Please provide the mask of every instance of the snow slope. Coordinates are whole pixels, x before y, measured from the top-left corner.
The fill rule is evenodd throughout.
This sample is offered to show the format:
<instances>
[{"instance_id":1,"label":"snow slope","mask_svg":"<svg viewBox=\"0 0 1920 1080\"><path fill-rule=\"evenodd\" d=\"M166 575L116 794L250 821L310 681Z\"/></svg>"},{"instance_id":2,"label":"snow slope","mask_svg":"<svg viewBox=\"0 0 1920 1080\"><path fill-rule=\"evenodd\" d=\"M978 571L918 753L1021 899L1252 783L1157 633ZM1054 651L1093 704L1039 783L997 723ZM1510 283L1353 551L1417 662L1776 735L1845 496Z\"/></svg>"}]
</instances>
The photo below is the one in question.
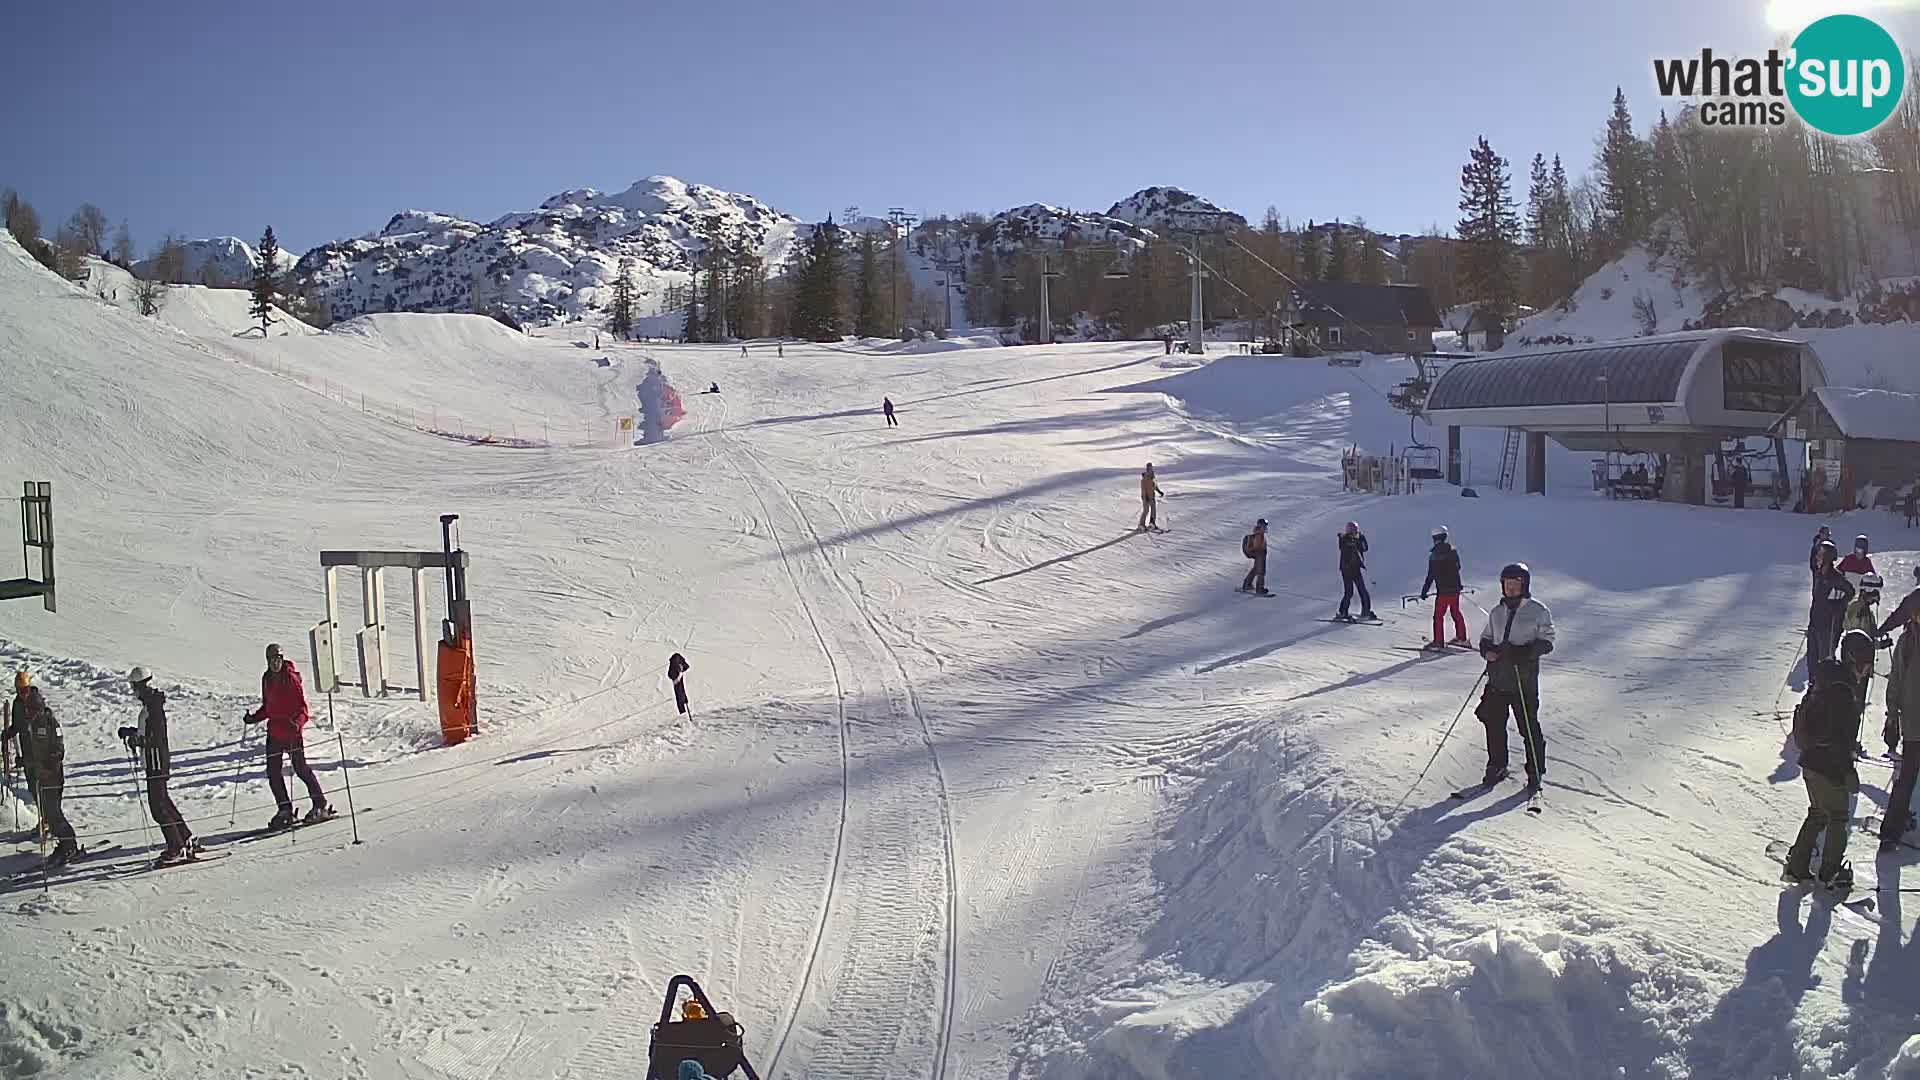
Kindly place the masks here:
<instances>
[{"instance_id":1,"label":"snow slope","mask_svg":"<svg viewBox=\"0 0 1920 1080\"><path fill-rule=\"evenodd\" d=\"M0 365L28 374L0 400L0 476L53 480L61 541L61 613L0 605L0 666L31 666L66 725L73 819L91 842L122 842L64 879L1 881L0 1062L42 1076L634 1077L666 979L689 971L739 1019L763 1077L1664 1076L1885 1075L1911 1034L1920 986L1897 893L1873 916L1781 897L1761 847L1793 828L1805 803L1773 709L1791 702L1809 522L1780 514L1608 503L1556 478L1554 496L1343 495L1330 467L1343 445L1398 446L1408 429L1377 395L1401 370L1256 356L1177 368L1152 344L908 352L788 344L784 361L726 346L592 351L437 317L379 316L352 333L245 339L187 336L83 295L0 242ZM481 673L479 738L438 750L430 705L350 696L318 704L308 744L337 803L350 773L361 820L253 843L228 835L272 812L240 724L266 640L297 644L319 612L316 548L435 546L437 513L459 512L470 552ZM1481 601L1500 562L1526 557L1562 628L1543 687L1551 767L1545 815L1524 815L1511 787L1466 804L1445 795L1482 766L1477 724L1462 719L1424 781L1414 783L1476 678L1472 658L1413 653L1425 620L1395 602L1418 587L1429 526L1451 524ZM463 445L390 423L271 372L328 365L422 406L587 399L571 370L641 369L646 354L685 388L715 382L665 444L616 451ZM152 665L173 700L176 792L197 829L231 857L156 875L113 877L143 843L113 727L133 719L121 672ZM1335 530L1350 517L1367 527L1380 627L1332 625ZM1272 600L1238 596L1238 539L1256 515L1273 520ZM1139 467L1161 473L1163 533L1133 533ZM1911 575L1913 543L1865 514L1889 578ZM672 713L662 668L672 650L691 658L692 716ZM900 428L879 422L882 394L899 405Z\"/></svg>"}]
</instances>

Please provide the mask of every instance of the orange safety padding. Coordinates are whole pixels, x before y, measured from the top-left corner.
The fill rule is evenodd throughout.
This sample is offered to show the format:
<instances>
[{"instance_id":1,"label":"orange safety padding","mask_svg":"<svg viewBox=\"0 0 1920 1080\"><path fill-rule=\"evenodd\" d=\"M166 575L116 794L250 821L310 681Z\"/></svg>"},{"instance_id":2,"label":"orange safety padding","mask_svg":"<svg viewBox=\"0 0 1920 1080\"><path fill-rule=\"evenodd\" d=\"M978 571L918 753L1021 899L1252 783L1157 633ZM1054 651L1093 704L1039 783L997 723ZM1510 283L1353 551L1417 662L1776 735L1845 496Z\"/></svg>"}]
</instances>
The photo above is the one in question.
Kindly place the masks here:
<instances>
[{"instance_id":1,"label":"orange safety padding","mask_svg":"<svg viewBox=\"0 0 1920 1080\"><path fill-rule=\"evenodd\" d=\"M440 721L445 744L451 746L462 742L477 729L474 708L472 643L469 637L456 646L443 640L439 643L437 662Z\"/></svg>"}]
</instances>

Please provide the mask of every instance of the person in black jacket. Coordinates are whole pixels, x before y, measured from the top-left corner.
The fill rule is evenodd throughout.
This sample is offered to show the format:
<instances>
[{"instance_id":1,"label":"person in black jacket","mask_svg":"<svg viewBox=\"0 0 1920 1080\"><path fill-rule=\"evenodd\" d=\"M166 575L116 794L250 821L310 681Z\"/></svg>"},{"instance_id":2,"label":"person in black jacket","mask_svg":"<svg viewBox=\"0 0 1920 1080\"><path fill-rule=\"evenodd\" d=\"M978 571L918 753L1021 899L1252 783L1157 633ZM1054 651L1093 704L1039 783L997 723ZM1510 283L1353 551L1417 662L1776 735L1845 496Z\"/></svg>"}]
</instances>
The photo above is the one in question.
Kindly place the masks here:
<instances>
[{"instance_id":1,"label":"person in black jacket","mask_svg":"<svg viewBox=\"0 0 1920 1080\"><path fill-rule=\"evenodd\" d=\"M40 821L57 841L56 849L47 858L48 867L60 867L81 853L74 829L62 810L64 782L64 742L57 719L37 686L32 685L28 672L22 669L14 675L15 696L8 709L6 726L0 733L0 746L10 739L18 738L22 771L32 791Z\"/></svg>"},{"instance_id":2,"label":"person in black jacket","mask_svg":"<svg viewBox=\"0 0 1920 1080\"><path fill-rule=\"evenodd\" d=\"M1859 785L1854 754L1862 714L1856 692L1856 683L1873 666L1876 649L1872 637L1855 629L1842 637L1839 659L1823 658L1814 667L1810 689L1795 711L1793 734L1810 803L1807 816L1784 861L1783 878L1802 885L1814 882L1811 863L1815 842L1822 844L1818 882L1829 887L1845 888L1851 885L1851 872L1843 865L1850 824L1849 801Z\"/></svg>"},{"instance_id":3,"label":"person in black jacket","mask_svg":"<svg viewBox=\"0 0 1920 1080\"><path fill-rule=\"evenodd\" d=\"M199 847L170 796L167 785L170 774L170 751L164 694L152 686L151 673L143 667L136 667L129 673L129 683L142 707L137 725L120 728L118 733L130 751L140 751L152 817L164 837L166 846L155 865L192 860L198 855Z\"/></svg>"},{"instance_id":4,"label":"person in black jacket","mask_svg":"<svg viewBox=\"0 0 1920 1080\"><path fill-rule=\"evenodd\" d=\"M1372 610L1370 597L1364 578L1364 557L1368 549L1367 541L1356 522L1348 521L1339 539L1339 562L1343 583L1343 594L1337 616L1340 621L1353 621L1350 611L1352 597L1357 590L1363 608L1360 618L1364 620L1378 620L1377 615Z\"/></svg>"},{"instance_id":5,"label":"person in black jacket","mask_svg":"<svg viewBox=\"0 0 1920 1080\"><path fill-rule=\"evenodd\" d=\"M1809 672L1820 661L1833 657L1847 606L1855 591L1853 584L1836 566L1837 546L1830 540L1823 540L1816 547L1807 643Z\"/></svg>"},{"instance_id":6,"label":"person in black jacket","mask_svg":"<svg viewBox=\"0 0 1920 1080\"><path fill-rule=\"evenodd\" d=\"M1424 601L1432 590L1437 597L1433 617L1433 636L1428 648L1439 649L1444 647L1444 618L1450 611L1454 628L1453 645L1468 646L1465 621L1460 607L1460 597L1463 590L1459 553L1450 543L1448 530L1443 526L1434 530L1426 578L1419 595Z\"/></svg>"},{"instance_id":7,"label":"person in black jacket","mask_svg":"<svg viewBox=\"0 0 1920 1080\"><path fill-rule=\"evenodd\" d=\"M689 713L689 699L684 683L684 673L690 669L690 665L681 653L675 652L670 656L667 671L667 675L673 686L676 704L678 713L685 715Z\"/></svg>"}]
</instances>

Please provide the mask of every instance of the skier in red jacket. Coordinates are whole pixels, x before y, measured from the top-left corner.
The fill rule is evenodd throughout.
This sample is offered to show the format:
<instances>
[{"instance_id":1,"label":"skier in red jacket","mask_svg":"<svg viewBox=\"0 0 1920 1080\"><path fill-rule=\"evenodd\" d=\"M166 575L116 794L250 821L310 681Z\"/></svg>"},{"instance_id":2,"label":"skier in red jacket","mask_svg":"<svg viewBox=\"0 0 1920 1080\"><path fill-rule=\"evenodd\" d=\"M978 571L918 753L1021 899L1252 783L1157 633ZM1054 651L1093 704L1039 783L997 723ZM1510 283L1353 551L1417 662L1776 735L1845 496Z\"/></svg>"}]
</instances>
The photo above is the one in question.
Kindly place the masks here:
<instances>
[{"instance_id":1,"label":"skier in red jacket","mask_svg":"<svg viewBox=\"0 0 1920 1080\"><path fill-rule=\"evenodd\" d=\"M307 762L304 750L303 729L310 715L301 678L295 665L283 656L279 644L270 644L266 650L267 669L262 675L262 706L244 716L245 723L266 722L267 777L279 810L267 827L274 830L292 827L294 823L293 805L282 775L282 757L289 758L294 773L306 786L313 805L302 822L308 824L330 819L334 813L315 774Z\"/></svg>"}]
</instances>

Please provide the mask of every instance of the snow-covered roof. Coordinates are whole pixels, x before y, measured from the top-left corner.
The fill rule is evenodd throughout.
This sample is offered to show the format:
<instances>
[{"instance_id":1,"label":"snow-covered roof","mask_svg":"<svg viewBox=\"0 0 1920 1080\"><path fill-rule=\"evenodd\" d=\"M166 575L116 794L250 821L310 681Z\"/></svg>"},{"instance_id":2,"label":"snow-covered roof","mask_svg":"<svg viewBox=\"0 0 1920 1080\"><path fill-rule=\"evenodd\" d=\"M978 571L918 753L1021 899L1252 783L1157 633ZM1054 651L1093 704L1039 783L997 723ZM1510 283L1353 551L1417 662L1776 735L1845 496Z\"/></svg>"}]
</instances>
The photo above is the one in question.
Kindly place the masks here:
<instances>
[{"instance_id":1,"label":"snow-covered roof","mask_svg":"<svg viewBox=\"0 0 1920 1080\"><path fill-rule=\"evenodd\" d=\"M1813 390L1821 404L1846 437L1854 439L1872 439L1920 442L1920 395L1865 388L1824 386Z\"/></svg>"}]
</instances>

